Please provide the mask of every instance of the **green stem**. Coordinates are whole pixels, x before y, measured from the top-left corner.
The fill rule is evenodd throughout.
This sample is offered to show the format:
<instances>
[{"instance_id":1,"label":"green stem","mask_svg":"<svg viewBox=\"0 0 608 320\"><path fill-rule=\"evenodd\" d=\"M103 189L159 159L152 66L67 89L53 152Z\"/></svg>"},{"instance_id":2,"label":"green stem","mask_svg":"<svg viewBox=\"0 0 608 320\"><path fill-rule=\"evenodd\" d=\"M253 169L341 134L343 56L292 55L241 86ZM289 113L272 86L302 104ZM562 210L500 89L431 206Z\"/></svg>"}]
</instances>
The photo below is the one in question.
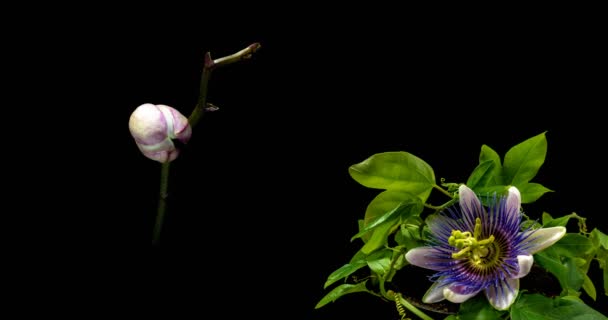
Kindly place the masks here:
<instances>
[{"instance_id":1,"label":"green stem","mask_svg":"<svg viewBox=\"0 0 608 320\"><path fill-rule=\"evenodd\" d=\"M433 187L444 194L451 198L453 198L455 197L446 190L435 184L434 183Z\"/></svg>"},{"instance_id":2,"label":"green stem","mask_svg":"<svg viewBox=\"0 0 608 320\"><path fill-rule=\"evenodd\" d=\"M207 106L207 94L208 84L212 71L216 68L234 63L246 59L251 58L252 54L258 50L261 46L259 43L254 43L243 49L231 55L214 60L211 57L210 53L208 51L205 55L203 71L201 77L198 101L193 111L189 117L189 122L192 128L199 122L204 113L204 111Z\"/></svg>"},{"instance_id":3,"label":"green stem","mask_svg":"<svg viewBox=\"0 0 608 320\"><path fill-rule=\"evenodd\" d=\"M433 318L432 318L411 304L400 295L402 294L396 294L394 299L399 299L400 303L413 313L415 314L420 318L424 320L433 320Z\"/></svg>"},{"instance_id":4,"label":"green stem","mask_svg":"<svg viewBox=\"0 0 608 320\"><path fill-rule=\"evenodd\" d=\"M160 240L160 235L165 216L166 210L167 201L168 193L168 181L170 172L169 168L171 162L167 161L167 162L162 163L160 185L159 200L157 214L153 232L153 244L158 244Z\"/></svg>"},{"instance_id":5,"label":"green stem","mask_svg":"<svg viewBox=\"0 0 608 320\"><path fill-rule=\"evenodd\" d=\"M425 207L438 211L440 211L453 204L459 200L455 198L454 198L439 206L435 206L427 203L424 204Z\"/></svg>"},{"instance_id":6,"label":"green stem","mask_svg":"<svg viewBox=\"0 0 608 320\"><path fill-rule=\"evenodd\" d=\"M436 206L426 203L425 202L424 207L425 207L435 210L439 211L440 210L444 207L440 206Z\"/></svg>"},{"instance_id":7,"label":"green stem","mask_svg":"<svg viewBox=\"0 0 608 320\"><path fill-rule=\"evenodd\" d=\"M238 52L231 55L220 58L213 61L214 67L217 67L226 65L237 62L241 60L251 58L252 54L258 50L262 46L258 43L254 43L245 48Z\"/></svg>"},{"instance_id":8,"label":"green stem","mask_svg":"<svg viewBox=\"0 0 608 320\"><path fill-rule=\"evenodd\" d=\"M401 251L403 250L399 250L399 254L395 255L394 256L391 260L388 271L382 276L380 277L379 286L381 294L381 295L390 300L391 300L391 297L385 288L385 283L386 279L390 276L393 271L394 267L394 265L399 258L399 256L405 253Z\"/></svg>"},{"instance_id":9,"label":"green stem","mask_svg":"<svg viewBox=\"0 0 608 320\"><path fill-rule=\"evenodd\" d=\"M212 71L216 68L237 62L241 60L250 58L254 52L261 47L259 43L255 43L250 45L246 48L234 54L220 58L213 61L209 52L205 53L204 65L201 77L198 101L188 119L191 129L197 125L204 113L205 109L208 105L207 100L208 84ZM162 164L160 186L160 194L156 219L153 232L153 244L158 244L160 240L160 235L166 212L168 192L168 185L170 162L166 162Z\"/></svg>"},{"instance_id":10,"label":"green stem","mask_svg":"<svg viewBox=\"0 0 608 320\"><path fill-rule=\"evenodd\" d=\"M214 63L209 52L205 53L205 60L200 82L199 97L196 105L188 119L190 125L193 129L198 123L204 112L206 105L208 87L208 83L213 69Z\"/></svg>"}]
</instances>

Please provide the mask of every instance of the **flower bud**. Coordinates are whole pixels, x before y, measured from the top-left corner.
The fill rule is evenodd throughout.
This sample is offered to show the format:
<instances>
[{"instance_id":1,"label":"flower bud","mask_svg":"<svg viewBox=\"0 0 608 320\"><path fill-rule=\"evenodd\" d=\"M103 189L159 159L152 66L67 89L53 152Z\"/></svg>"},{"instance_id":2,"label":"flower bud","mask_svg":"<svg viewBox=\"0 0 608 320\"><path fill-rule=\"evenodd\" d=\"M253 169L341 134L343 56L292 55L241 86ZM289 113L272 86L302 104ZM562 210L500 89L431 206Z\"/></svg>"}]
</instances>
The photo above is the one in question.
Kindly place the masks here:
<instances>
[{"instance_id":1,"label":"flower bud","mask_svg":"<svg viewBox=\"0 0 608 320\"><path fill-rule=\"evenodd\" d=\"M164 105L155 105L147 103L136 108L129 118L129 129L140 151L147 157L151 159L162 163L175 160L179 154L179 150L175 146L172 140L176 139L185 144L190 139L192 131L187 118L174 108Z\"/></svg>"}]
</instances>

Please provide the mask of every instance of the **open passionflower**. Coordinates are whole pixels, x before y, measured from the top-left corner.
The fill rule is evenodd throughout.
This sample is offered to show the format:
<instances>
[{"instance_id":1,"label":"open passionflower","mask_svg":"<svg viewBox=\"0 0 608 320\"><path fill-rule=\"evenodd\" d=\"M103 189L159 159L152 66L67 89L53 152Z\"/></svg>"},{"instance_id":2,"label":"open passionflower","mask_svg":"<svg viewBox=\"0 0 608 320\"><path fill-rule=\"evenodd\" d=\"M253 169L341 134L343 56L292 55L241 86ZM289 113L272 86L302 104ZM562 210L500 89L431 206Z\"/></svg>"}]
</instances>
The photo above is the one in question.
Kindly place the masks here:
<instances>
[{"instance_id":1,"label":"open passionflower","mask_svg":"<svg viewBox=\"0 0 608 320\"><path fill-rule=\"evenodd\" d=\"M567 230L563 227L557 227L521 230L522 215L520 211L521 197L519 190L511 186L506 197L495 197L493 203L487 207L483 206L474 191L462 184L459 188L459 205L454 206L439 214L431 216L426 220L432 235L429 246L415 248L407 252L406 260L413 265L437 271L431 278L434 282L422 299L426 303L435 303L445 299L455 303L461 303L483 291L491 305L498 310L508 309L513 303L519 291L519 278L526 276L530 271L534 261L533 254L550 246L563 237Z\"/></svg>"}]
</instances>

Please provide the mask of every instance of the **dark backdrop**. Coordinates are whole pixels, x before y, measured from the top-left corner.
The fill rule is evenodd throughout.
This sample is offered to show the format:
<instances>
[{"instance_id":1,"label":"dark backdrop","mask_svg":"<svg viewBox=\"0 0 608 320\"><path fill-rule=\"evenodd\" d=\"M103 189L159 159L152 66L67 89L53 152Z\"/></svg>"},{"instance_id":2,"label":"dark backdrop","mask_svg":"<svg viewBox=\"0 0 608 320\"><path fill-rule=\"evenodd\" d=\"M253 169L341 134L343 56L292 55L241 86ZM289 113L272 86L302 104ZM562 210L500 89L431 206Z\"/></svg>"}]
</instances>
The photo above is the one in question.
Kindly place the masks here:
<instances>
[{"instance_id":1,"label":"dark backdrop","mask_svg":"<svg viewBox=\"0 0 608 320\"><path fill-rule=\"evenodd\" d=\"M398 319L394 306L368 294L353 294L315 311L314 306L326 292L322 286L330 273L347 262L360 246L351 240L366 206L378 191L364 188L349 177L347 167L381 151L408 151L430 163L437 177L462 183L477 163L480 146L486 143L502 155L513 145L546 130L549 152L536 180L553 190L527 209L527 214L538 219L544 210L556 216L575 212L587 218L588 226L608 231L602 220L603 208L604 86L606 53L592 20L514 21L425 20L413 22L408 18L350 18L306 12L299 16L277 15L270 19L232 21L174 16L170 22L157 15L88 17L45 34L40 38L75 49L54 52L52 74L63 74L69 81L52 95L82 117L73 130L81 130L65 164L74 180L68 189L71 199L58 218L48 219L60 227L46 237L36 261L50 266L41 278L51 281L42 292L53 310L136 315L155 315L226 318L270 317L313 319ZM183 155L173 163L168 212L160 247L152 248L149 241L156 208L160 165L141 156L128 132L128 116L140 103L168 104L188 115L196 102L203 55L207 50L216 58L238 51L256 41L263 46L252 59L214 71L209 88L209 100L221 109L205 115ZM592 271L599 297L596 308L606 305L599 272ZM56 303L55 288L67 289L67 298L78 303ZM424 288L429 284L423 276L414 278L411 287ZM79 31L79 22L88 26ZM57 179L66 179L65 171Z\"/></svg>"}]
</instances>

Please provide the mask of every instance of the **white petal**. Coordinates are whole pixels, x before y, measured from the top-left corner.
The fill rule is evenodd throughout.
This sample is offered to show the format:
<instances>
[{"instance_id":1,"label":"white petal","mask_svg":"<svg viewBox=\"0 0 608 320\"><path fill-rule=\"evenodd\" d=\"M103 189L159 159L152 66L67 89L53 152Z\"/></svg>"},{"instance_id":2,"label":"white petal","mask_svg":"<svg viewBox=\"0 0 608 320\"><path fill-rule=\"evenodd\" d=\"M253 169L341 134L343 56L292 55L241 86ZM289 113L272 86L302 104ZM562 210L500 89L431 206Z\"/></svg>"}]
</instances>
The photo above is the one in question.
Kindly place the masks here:
<instances>
[{"instance_id":1,"label":"white petal","mask_svg":"<svg viewBox=\"0 0 608 320\"><path fill-rule=\"evenodd\" d=\"M559 226L557 227L543 228L532 231L526 233L530 234L526 244L526 250L529 254L533 254L542 250L552 245L563 237L566 233L566 228Z\"/></svg>"},{"instance_id":2,"label":"white petal","mask_svg":"<svg viewBox=\"0 0 608 320\"><path fill-rule=\"evenodd\" d=\"M463 217L471 229L473 231L475 224L475 218L484 212L484 210L481 205L481 203L474 191L465 185L460 185L459 190L459 203L462 210ZM474 218L471 220L468 218Z\"/></svg>"},{"instance_id":3,"label":"white petal","mask_svg":"<svg viewBox=\"0 0 608 320\"><path fill-rule=\"evenodd\" d=\"M532 255L519 255L517 256L519 269L519 273L512 278L518 279L523 277L527 275L530 271L534 261L534 259Z\"/></svg>"},{"instance_id":4,"label":"white petal","mask_svg":"<svg viewBox=\"0 0 608 320\"><path fill-rule=\"evenodd\" d=\"M507 221L514 221L520 217L521 195L518 189L512 186L508 190L508 194L506 200L506 210L505 214L508 215Z\"/></svg>"},{"instance_id":5,"label":"white petal","mask_svg":"<svg viewBox=\"0 0 608 320\"><path fill-rule=\"evenodd\" d=\"M413 265L424 268L438 271L441 270L445 270L445 260L438 258L440 253L435 249L431 247L420 247L409 250L406 254L405 257L408 262Z\"/></svg>"},{"instance_id":6,"label":"white petal","mask_svg":"<svg viewBox=\"0 0 608 320\"><path fill-rule=\"evenodd\" d=\"M512 305L516 298L519 290L519 279L507 279L500 281L497 287L493 286L488 287L485 291L486 296L489 302L495 309L500 310L506 310Z\"/></svg>"},{"instance_id":7,"label":"white petal","mask_svg":"<svg viewBox=\"0 0 608 320\"><path fill-rule=\"evenodd\" d=\"M425 303L435 303L441 301L445 299L443 292L443 288L446 288L444 287L440 287L439 285L440 281L437 281L429 288L421 300Z\"/></svg>"},{"instance_id":8,"label":"white petal","mask_svg":"<svg viewBox=\"0 0 608 320\"><path fill-rule=\"evenodd\" d=\"M455 303L462 303L473 297L478 294L481 289L478 290L468 294L462 294L457 292L457 286L452 285L444 289L443 292L444 297L449 301Z\"/></svg>"}]
</instances>

